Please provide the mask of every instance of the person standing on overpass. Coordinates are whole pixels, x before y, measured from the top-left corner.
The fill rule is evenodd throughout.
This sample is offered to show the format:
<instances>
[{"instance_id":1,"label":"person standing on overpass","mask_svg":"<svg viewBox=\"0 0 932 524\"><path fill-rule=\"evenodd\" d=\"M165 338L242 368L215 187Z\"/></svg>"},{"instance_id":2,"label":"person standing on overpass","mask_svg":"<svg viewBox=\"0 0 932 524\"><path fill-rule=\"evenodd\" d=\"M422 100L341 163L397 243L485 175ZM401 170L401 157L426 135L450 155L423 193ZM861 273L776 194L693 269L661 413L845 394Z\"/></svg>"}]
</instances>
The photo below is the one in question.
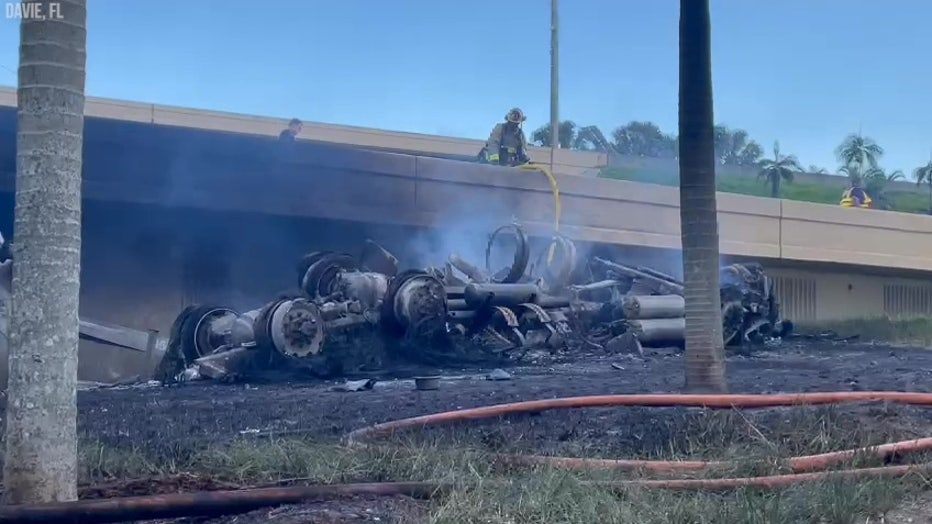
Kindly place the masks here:
<instances>
[{"instance_id":1,"label":"person standing on overpass","mask_svg":"<svg viewBox=\"0 0 932 524\"><path fill-rule=\"evenodd\" d=\"M279 140L284 141L293 142L300 133L302 131L303 125L302 121L294 117L289 123L288 127L281 132L279 136Z\"/></svg>"},{"instance_id":2,"label":"person standing on overpass","mask_svg":"<svg viewBox=\"0 0 932 524\"><path fill-rule=\"evenodd\" d=\"M516 107L511 109L505 116L505 122L496 124L483 150L480 154L480 161L507 166L515 166L528 163L530 161L527 150L527 140L522 128L523 122L527 119L521 109Z\"/></svg>"}]
</instances>

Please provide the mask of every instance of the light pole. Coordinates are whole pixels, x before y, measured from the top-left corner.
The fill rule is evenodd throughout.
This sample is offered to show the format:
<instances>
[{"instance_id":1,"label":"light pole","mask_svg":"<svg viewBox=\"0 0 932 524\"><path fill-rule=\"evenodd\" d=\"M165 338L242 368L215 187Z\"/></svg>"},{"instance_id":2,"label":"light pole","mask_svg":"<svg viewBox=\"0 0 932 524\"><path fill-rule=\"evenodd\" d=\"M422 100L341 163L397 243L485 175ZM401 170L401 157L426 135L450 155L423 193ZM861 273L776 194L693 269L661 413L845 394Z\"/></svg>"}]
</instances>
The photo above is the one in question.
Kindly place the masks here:
<instances>
[{"instance_id":1,"label":"light pole","mask_svg":"<svg viewBox=\"0 0 932 524\"><path fill-rule=\"evenodd\" d=\"M558 6L558 0L551 0L551 54L550 119L551 141L550 168L552 172L553 168L554 160L556 150L559 146L559 66L558 21L559 17Z\"/></svg>"}]
</instances>

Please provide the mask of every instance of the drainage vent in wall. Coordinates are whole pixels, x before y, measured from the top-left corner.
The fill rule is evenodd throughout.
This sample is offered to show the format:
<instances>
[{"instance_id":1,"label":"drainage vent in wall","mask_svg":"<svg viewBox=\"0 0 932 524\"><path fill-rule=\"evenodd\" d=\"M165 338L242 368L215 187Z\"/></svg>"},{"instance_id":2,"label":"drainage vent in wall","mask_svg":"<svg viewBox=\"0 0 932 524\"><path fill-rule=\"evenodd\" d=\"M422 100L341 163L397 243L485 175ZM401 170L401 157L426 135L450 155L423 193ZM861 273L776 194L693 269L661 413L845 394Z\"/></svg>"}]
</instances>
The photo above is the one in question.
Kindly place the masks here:
<instances>
[{"instance_id":1,"label":"drainage vent in wall","mask_svg":"<svg viewBox=\"0 0 932 524\"><path fill-rule=\"evenodd\" d=\"M925 316L932 314L932 287L928 286L904 285L883 285L884 313L891 317L903 318Z\"/></svg>"},{"instance_id":2,"label":"drainage vent in wall","mask_svg":"<svg viewBox=\"0 0 932 524\"><path fill-rule=\"evenodd\" d=\"M793 321L816 321L816 280L810 278L788 277L774 277L776 294L780 303L782 316Z\"/></svg>"}]
</instances>

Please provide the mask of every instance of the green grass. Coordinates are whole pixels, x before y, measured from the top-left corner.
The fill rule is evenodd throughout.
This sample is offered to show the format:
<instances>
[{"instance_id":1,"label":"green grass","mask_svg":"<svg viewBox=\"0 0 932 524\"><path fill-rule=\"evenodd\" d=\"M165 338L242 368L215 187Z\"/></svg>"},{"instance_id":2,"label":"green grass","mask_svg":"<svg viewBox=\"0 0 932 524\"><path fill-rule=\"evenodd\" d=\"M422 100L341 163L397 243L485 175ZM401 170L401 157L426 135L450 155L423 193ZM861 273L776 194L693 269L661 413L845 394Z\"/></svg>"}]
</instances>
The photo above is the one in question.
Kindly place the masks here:
<instances>
[{"instance_id":1,"label":"green grass","mask_svg":"<svg viewBox=\"0 0 932 524\"><path fill-rule=\"evenodd\" d=\"M783 198L789 200L838 205L841 195L841 189L835 187L807 182L793 182L782 185ZM606 167L600 173L599 177L672 186L678 186L678 175L677 171L611 167ZM718 191L761 197L770 197L770 185L755 177L736 175L719 174L717 181ZM924 214L929 210L928 197L919 193L891 192L888 197L895 211Z\"/></svg>"},{"instance_id":2,"label":"green grass","mask_svg":"<svg viewBox=\"0 0 932 524\"><path fill-rule=\"evenodd\" d=\"M887 317L868 318L831 321L823 321L815 323L801 323L796 326L797 333L808 335L813 335L830 331L835 333L842 337L847 337L857 335L863 340L932 346L932 319L928 318L894 319Z\"/></svg>"},{"instance_id":3,"label":"green grass","mask_svg":"<svg viewBox=\"0 0 932 524\"><path fill-rule=\"evenodd\" d=\"M452 493L423 504L424 522L457 524L472 523L678 523L864 523L866 517L881 514L918 493L924 485L918 480L825 481L774 492L746 489L726 493L672 492L634 488L620 491L586 482L639 478L633 473L564 471L546 467L510 468L495 465L489 450L481 441L456 440L456 427L427 436L394 439L381 447L348 448L332 441L240 437L232 442L203 446L198 450L167 447L156 453L137 449L116 448L89 441L80 446L79 474L82 484L111 485L115 482L144 478L211 478L214 486L259 486L275 484L392 481L438 481L458 486ZM851 408L806 408L783 412L691 411L677 419L681 439L664 446L660 457L654 448L639 456L670 459L709 458L737 460L736 469L701 475L706 477L785 473L780 458L874 444L904 437L895 418L875 425L863 424L862 415L880 416ZM880 465L876 459L863 459L859 465Z\"/></svg>"}]
</instances>

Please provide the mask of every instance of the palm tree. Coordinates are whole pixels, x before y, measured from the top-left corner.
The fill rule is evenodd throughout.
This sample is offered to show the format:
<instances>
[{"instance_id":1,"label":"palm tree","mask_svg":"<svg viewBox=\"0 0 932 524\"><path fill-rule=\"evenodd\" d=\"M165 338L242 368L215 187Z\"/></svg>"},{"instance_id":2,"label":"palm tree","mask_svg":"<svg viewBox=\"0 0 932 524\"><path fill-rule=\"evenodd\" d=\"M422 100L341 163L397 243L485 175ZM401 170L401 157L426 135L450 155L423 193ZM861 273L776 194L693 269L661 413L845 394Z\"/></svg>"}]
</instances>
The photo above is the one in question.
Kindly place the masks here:
<instances>
[{"instance_id":1,"label":"palm tree","mask_svg":"<svg viewBox=\"0 0 932 524\"><path fill-rule=\"evenodd\" d=\"M86 50L86 0L39 0L43 13L51 14L50 4L55 3L61 17L23 19L21 25L18 89L17 167L13 249L14 265L10 329L9 384L6 417L4 491L8 502L15 504L76 499L76 402L79 286L81 242L81 181Z\"/></svg>"},{"instance_id":2,"label":"palm tree","mask_svg":"<svg viewBox=\"0 0 932 524\"><path fill-rule=\"evenodd\" d=\"M758 164L759 168L758 177L771 184L771 197L776 198L781 198L781 186L783 181L792 182L796 173L800 173L802 169L797 158L793 155L784 156L780 155L779 142L775 142L774 147L774 158L761 160Z\"/></svg>"},{"instance_id":3,"label":"palm tree","mask_svg":"<svg viewBox=\"0 0 932 524\"><path fill-rule=\"evenodd\" d=\"M679 47L679 126L680 208L686 311L686 390L693 392L722 392L726 390L719 271L719 244L715 184L715 157L711 62L711 36L709 0L680 0Z\"/></svg>"},{"instance_id":4,"label":"palm tree","mask_svg":"<svg viewBox=\"0 0 932 524\"><path fill-rule=\"evenodd\" d=\"M852 163L839 168L838 173L846 175L851 185L858 186L862 184L865 174L863 169L859 163Z\"/></svg>"},{"instance_id":5,"label":"palm tree","mask_svg":"<svg viewBox=\"0 0 932 524\"><path fill-rule=\"evenodd\" d=\"M932 159L926 165L915 169L913 173L914 178L918 187L924 183L929 186L929 214L932 215Z\"/></svg>"},{"instance_id":6,"label":"palm tree","mask_svg":"<svg viewBox=\"0 0 932 524\"><path fill-rule=\"evenodd\" d=\"M890 210L894 207L890 196L886 191L887 186L892 182L905 179L904 173L900 170L896 170L889 174L880 168L870 170L863 176L864 188L873 201L873 207L884 210Z\"/></svg>"},{"instance_id":7,"label":"palm tree","mask_svg":"<svg viewBox=\"0 0 932 524\"><path fill-rule=\"evenodd\" d=\"M868 169L873 169L878 167L878 162L884 153L884 149L880 146L871 138L865 137L859 133L850 135L835 149L836 156L843 166L849 166L856 165L860 172L864 172Z\"/></svg>"}]
</instances>

